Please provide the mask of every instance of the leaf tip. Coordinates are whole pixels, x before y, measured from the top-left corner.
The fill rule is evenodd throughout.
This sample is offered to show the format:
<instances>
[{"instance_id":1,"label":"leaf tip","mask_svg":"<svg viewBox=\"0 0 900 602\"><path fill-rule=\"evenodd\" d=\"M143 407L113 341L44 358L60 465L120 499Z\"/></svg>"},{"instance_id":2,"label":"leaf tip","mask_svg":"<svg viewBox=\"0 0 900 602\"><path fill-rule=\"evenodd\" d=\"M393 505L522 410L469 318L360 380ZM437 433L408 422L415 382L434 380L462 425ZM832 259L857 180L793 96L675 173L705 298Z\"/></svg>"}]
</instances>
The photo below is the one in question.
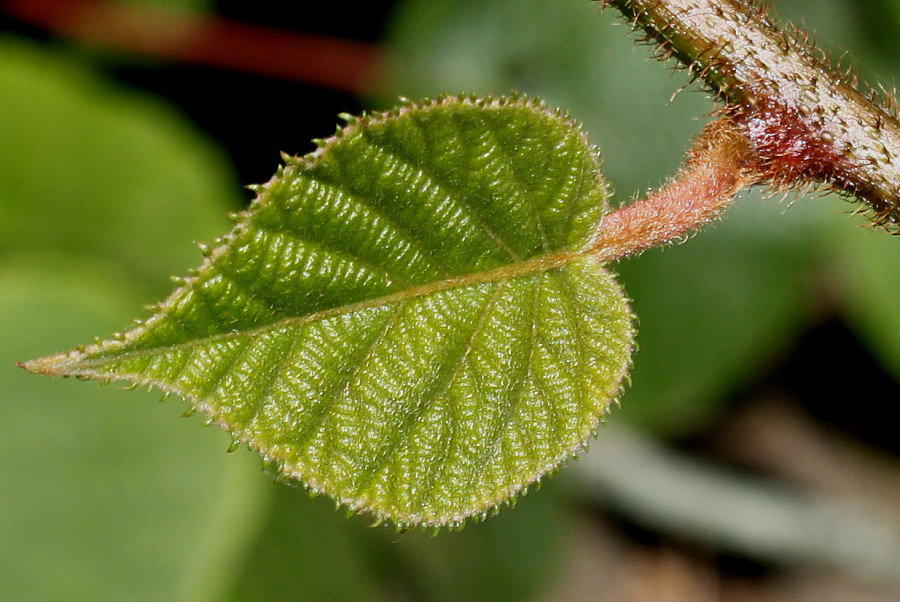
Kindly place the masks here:
<instances>
[{"instance_id":1,"label":"leaf tip","mask_svg":"<svg viewBox=\"0 0 900 602\"><path fill-rule=\"evenodd\" d=\"M71 376L65 370L60 368L61 361L68 358L71 354L61 354L15 363L16 366L28 372L34 374L63 377Z\"/></svg>"}]
</instances>

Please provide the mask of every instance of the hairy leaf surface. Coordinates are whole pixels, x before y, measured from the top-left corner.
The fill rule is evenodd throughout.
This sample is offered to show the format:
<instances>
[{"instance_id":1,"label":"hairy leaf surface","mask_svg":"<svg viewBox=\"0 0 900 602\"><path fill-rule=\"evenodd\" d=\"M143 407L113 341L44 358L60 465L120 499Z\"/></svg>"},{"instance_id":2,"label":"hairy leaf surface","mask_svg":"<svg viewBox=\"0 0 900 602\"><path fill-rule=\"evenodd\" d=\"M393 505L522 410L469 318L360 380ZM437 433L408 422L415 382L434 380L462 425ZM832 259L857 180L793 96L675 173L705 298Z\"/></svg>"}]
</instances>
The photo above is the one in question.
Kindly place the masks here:
<instances>
[{"instance_id":1,"label":"hairy leaf surface","mask_svg":"<svg viewBox=\"0 0 900 602\"><path fill-rule=\"evenodd\" d=\"M595 429L617 393L629 363L633 330L627 301L609 273L586 253L607 204L596 156L583 135L569 120L529 100L445 99L355 119L306 158L289 158L222 242L145 323L110 341L24 365L34 371L149 384L182 396L293 477L351 507L403 525L455 525L510 498L579 450Z\"/></svg>"}]
</instances>

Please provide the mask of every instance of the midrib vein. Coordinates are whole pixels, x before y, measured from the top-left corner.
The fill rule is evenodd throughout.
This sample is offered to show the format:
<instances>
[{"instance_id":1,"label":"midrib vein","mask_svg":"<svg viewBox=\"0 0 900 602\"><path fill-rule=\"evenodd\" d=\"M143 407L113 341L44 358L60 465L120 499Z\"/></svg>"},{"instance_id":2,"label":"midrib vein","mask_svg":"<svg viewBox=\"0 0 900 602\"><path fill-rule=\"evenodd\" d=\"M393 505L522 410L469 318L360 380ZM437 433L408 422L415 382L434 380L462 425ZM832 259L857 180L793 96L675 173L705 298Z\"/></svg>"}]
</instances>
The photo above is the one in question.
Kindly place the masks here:
<instances>
[{"instance_id":1,"label":"midrib vein","mask_svg":"<svg viewBox=\"0 0 900 602\"><path fill-rule=\"evenodd\" d=\"M281 328L301 326L315 321L397 303L451 289L504 280L548 271L562 266L577 258L590 256L589 250L555 252L489 270L451 277L412 287L387 295L307 314L303 316L284 318L265 325L242 331L218 334L171 345L162 345L127 351L111 356L105 354L114 351L148 329L156 322L167 318L169 314L162 314L147 321L144 326L127 334L124 342L107 342L87 347L83 352L72 354L63 354L39 360L42 365L33 364L33 368L40 370L46 369L48 373L79 373L78 367L87 369L111 361L198 347L217 341L239 337L252 337L258 334ZM99 352L105 355L91 357Z\"/></svg>"}]
</instances>

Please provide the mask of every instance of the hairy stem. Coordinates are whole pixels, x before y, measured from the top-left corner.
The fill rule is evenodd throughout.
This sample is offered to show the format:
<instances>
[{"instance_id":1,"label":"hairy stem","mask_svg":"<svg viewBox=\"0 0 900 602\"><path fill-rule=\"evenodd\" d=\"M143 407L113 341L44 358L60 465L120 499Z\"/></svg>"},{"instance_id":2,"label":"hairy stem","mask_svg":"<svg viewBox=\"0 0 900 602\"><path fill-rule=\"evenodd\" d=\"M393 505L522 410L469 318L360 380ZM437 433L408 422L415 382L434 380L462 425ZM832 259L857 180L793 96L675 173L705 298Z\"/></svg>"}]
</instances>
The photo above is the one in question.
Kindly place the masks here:
<instances>
[{"instance_id":1,"label":"hairy stem","mask_svg":"<svg viewBox=\"0 0 900 602\"><path fill-rule=\"evenodd\" d=\"M838 73L802 33L777 28L761 3L750 0L602 0L603 5L613 5L658 43L662 57L674 56L704 81L725 103L725 110L744 131L763 168L762 180L777 187L821 183L859 198L874 209L876 223L900 225L900 122L889 98L879 104L873 94L861 94L853 78Z\"/></svg>"},{"instance_id":2,"label":"hairy stem","mask_svg":"<svg viewBox=\"0 0 900 602\"><path fill-rule=\"evenodd\" d=\"M743 133L727 116L709 124L696 141L680 173L668 185L646 198L623 207L605 217L590 252L601 261L613 260L642 251L654 246L678 240L712 219L728 205L739 191L757 180L759 167Z\"/></svg>"}]
</instances>

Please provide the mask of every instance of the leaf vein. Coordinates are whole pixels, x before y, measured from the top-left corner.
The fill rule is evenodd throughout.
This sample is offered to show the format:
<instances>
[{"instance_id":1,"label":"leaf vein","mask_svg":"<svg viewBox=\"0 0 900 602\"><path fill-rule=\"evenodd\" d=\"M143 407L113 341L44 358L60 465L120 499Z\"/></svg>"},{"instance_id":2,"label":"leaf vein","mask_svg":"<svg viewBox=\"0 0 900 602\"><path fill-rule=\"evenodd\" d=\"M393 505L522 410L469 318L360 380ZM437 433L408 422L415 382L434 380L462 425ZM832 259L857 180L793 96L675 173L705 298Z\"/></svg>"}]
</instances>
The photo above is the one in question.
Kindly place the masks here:
<instances>
[{"instance_id":1,"label":"leaf vein","mask_svg":"<svg viewBox=\"0 0 900 602\"><path fill-rule=\"evenodd\" d=\"M548 271L563 265L578 255L562 252L538 257L514 264L480 272L446 278L422 285L416 285L402 291L375 298L317 311L305 315L281 318L271 323L253 327L240 331L214 334L179 343L122 351L120 357L139 357L143 355L152 355L161 351L192 347L230 338L249 338L272 329L295 325L301 325L314 321L338 316L369 308L377 307L401 301L408 300L459 287L472 286L483 283L495 282L521 276ZM90 357L91 347L85 355L84 364L89 365L94 358ZM97 357L95 361L102 362L104 357Z\"/></svg>"},{"instance_id":2,"label":"leaf vein","mask_svg":"<svg viewBox=\"0 0 900 602\"><path fill-rule=\"evenodd\" d=\"M374 459L369 462L361 472L359 483L360 488L366 487L383 467L390 461L398 447L408 442L408 433L416 426L432 403L450 388L458 375L459 371L472 349L472 343L483 327L486 315L497 299L497 292L503 288L504 282L493 282L493 289L482 306L474 325L467 335L466 341L459 351L459 356L452 363L452 367L446 370L437 370L434 377L420 396L417 397L418 401L406 414L397 429L390 445L382 449ZM439 365L445 366L451 362L445 361ZM453 344L448 351L453 352Z\"/></svg>"},{"instance_id":3,"label":"leaf vein","mask_svg":"<svg viewBox=\"0 0 900 602\"><path fill-rule=\"evenodd\" d=\"M260 231L276 237L283 237L296 242L308 248L317 248L322 250L324 255L337 257L357 265L361 268L386 280L388 284L396 284L404 286L410 285L405 278L394 273L388 268L365 259L354 253L325 243L320 240L307 237L298 232L284 229L278 229L262 224L255 224Z\"/></svg>"},{"instance_id":4,"label":"leaf vein","mask_svg":"<svg viewBox=\"0 0 900 602\"><path fill-rule=\"evenodd\" d=\"M302 176L340 196L349 198L356 204L364 207L376 215L390 225L394 231L403 237L404 242L417 249L429 266L441 276L447 276L451 272L448 268L440 259L440 249L433 249L423 244L419 238L408 226L398 221L392 216L384 211L370 199L363 196L361 192L350 188L343 184L327 179L322 174L306 173Z\"/></svg>"},{"instance_id":5,"label":"leaf vein","mask_svg":"<svg viewBox=\"0 0 900 602\"><path fill-rule=\"evenodd\" d=\"M519 407L525 395L528 383L534 381L534 353L537 324L537 303L542 287L542 279L535 279L534 288L530 310L530 327L528 331L528 339L526 345L528 352L524 369L525 377L517 380L516 388L502 412L498 413L494 423L489 443L485 446L483 455L479 464L486 467L495 460L502 451L501 440L502 434L512 425L516 409ZM478 476L473 473L473 481Z\"/></svg>"},{"instance_id":6,"label":"leaf vein","mask_svg":"<svg viewBox=\"0 0 900 602\"><path fill-rule=\"evenodd\" d=\"M367 141L372 148L384 156L387 160L402 164L407 169L417 174L427 181L427 185L421 189L433 187L440 191L442 197L450 202L463 213L469 222L486 236L513 261L519 261L523 259L504 238L492 229L475 205L465 201L465 196L461 191L432 172L374 140L371 136L366 136Z\"/></svg>"},{"instance_id":7,"label":"leaf vein","mask_svg":"<svg viewBox=\"0 0 900 602\"><path fill-rule=\"evenodd\" d=\"M317 410L300 432L295 437L291 437L291 443L299 447L304 445L322 429L333 409L339 404L341 399L347 396L347 390L353 379L358 375L374 352L384 341L405 307L407 303L403 302L397 304L394 310L374 339L364 344L362 356L356 361L354 361L348 370L329 386L327 391L323 394L320 401L316 406Z\"/></svg>"},{"instance_id":8,"label":"leaf vein","mask_svg":"<svg viewBox=\"0 0 900 602\"><path fill-rule=\"evenodd\" d=\"M499 136L494 128L490 127L485 127L486 131L489 132L494 140L494 145L506 165L506 169L510 177L516 181L519 189L522 193L521 198L523 202L527 204L532 214L537 232L541 241L541 248L545 253L549 251L549 241L547 237L546 227L542 218L539 210L527 188L525 181L517 167L515 159L507 148L502 143Z\"/></svg>"},{"instance_id":9,"label":"leaf vein","mask_svg":"<svg viewBox=\"0 0 900 602\"><path fill-rule=\"evenodd\" d=\"M578 377L575 381L581 383L578 388L579 394L578 405L582 407L586 406L588 393L585 389L584 377L587 373L586 369L588 348L583 335L583 328L578 319L578 312L574 305L574 293L567 275L563 270L547 273L558 282L563 291L565 313L570 323L570 330L575 340L577 366L575 367Z\"/></svg>"}]
</instances>

